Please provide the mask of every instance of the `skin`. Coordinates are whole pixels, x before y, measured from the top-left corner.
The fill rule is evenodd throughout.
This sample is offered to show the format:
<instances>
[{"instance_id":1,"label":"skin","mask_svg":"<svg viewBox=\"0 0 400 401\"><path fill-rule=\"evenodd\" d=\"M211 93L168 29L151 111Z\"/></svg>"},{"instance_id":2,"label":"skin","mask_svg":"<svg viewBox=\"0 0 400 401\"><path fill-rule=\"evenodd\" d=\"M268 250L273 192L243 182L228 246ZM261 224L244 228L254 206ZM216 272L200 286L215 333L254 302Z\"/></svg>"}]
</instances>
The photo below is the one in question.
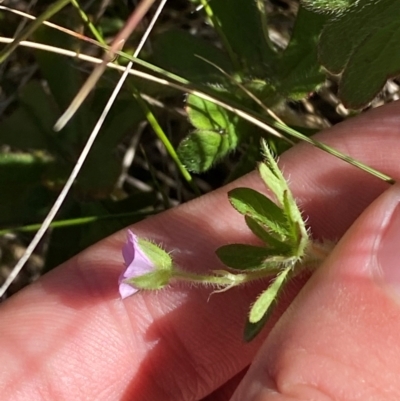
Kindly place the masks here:
<instances>
[{"instance_id":1,"label":"skin","mask_svg":"<svg viewBox=\"0 0 400 401\"><path fill-rule=\"evenodd\" d=\"M386 235L390 213L400 201L400 189L389 185L308 145L300 144L280 157L280 164L316 238L342 239L328 259L310 279L303 276L290 283L262 334L250 345L242 342L243 323L249 306L266 283L257 283L209 297L210 289L176 285L157 292L140 293L123 301L118 297L117 280L123 268L121 249L127 233L120 232L98 243L57 268L0 305L0 388L3 400L62 400L219 401L232 399L256 401L283 400L398 400L400 393L400 294L386 283L399 281L395 275L380 274L374 252L377 237L390 241L392 234ZM181 267L199 272L222 267L213 251L223 244L236 242L255 243L242 218L230 206L225 192L234 187L246 186L268 193L257 174L253 173L219 190L130 227L136 234L162 243L167 250L173 250L174 259ZM400 175L399 153L400 145L400 103L392 103L341 124L318 135L318 139L398 179ZM385 252L386 264L396 261L396 246Z\"/></svg>"}]
</instances>

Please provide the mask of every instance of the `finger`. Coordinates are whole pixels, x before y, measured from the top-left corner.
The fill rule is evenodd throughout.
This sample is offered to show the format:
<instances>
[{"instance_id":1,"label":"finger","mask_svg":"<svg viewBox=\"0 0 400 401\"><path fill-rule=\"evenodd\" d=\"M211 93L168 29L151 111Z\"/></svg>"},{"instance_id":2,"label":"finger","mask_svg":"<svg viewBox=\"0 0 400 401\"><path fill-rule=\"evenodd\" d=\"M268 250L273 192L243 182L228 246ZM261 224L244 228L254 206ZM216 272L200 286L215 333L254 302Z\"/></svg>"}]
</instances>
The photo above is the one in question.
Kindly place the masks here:
<instances>
[{"instance_id":1,"label":"finger","mask_svg":"<svg viewBox=\"0 0 400 401\"><path fill-rule=\"evenodd\" d=\"M5 389L12 397L30 391L30 399L57 394L58 399L70 399L72 394L84 394L83 398L107 399L108 391L113 393L113 399L134 397L141 400L198 399L205 396L240 371L251 361L260 341L247 345L241 341L246 311L260 288L247 287L214 296L207 302L211 290L176 287L156 293L143 293L122 302L117 294L117 280L122 268L121 249L126 233L117 233L66 263L8 301L1 308L0 362L9 366L4 382ZM316 236L339 237L354 219L386 186L373 177L308 146L301 145L282 156L281 164L294 192L310 222ZM174 258L181 267L199 271L221 267L214 253L217 247L230 242L252 242L252 237L241 218L230 206L225 193L234 186L248 186L265 191L259 178L253 174L211 194L136 225L133 229L138 234L164 244L166 250L173 250ZM399 104L392 104L336 127L318 138L393 176L399 176L397 158L391 151L399 146L400 138L396 135L398 122L394 117L400 109ZM286 301L277 311L282 311L302 284L297 282L286 295ZM375 153L377 140L385 158ZM68 378L69 385L64 387L62 378ZM274 325L271 318L265 333ZM55 371L58 378L50 379Z\"/></svg>"},{"instance_id":2,"label":"finger","mask_svg":"<svg viewBox=\"0 0 400 401\"><path fill-rule=\"evenodd\" d=\"M400 385L398 379L400 372L400 272L399 268L400 254L400 186L396 185L376 200L359 219L340 242L327 261L305 286L290 309L284 314L266 342L232 400L315 400L340 400L353 401L378 400L382 401L399 399Z\"/></svg>"}]
</instances>

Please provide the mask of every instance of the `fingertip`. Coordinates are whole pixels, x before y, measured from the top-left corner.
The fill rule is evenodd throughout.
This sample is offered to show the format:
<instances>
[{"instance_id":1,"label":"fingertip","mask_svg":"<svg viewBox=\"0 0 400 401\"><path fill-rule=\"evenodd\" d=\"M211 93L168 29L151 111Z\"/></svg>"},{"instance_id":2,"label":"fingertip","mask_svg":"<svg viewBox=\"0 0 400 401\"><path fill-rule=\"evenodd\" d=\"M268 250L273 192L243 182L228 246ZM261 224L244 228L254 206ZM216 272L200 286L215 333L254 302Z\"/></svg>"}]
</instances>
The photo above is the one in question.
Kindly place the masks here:
<instances>
[{"instance_id":1,"label":"fingertip","mask_svg":"<svg viewBox=\"0 0 400 401\"><path fill-rule=\"evenodd\" d=\"M306 400L344 399L342 394L348 394L346 399L363 400L369 399L390 400L400 393L400 386L396 378L400 373L400 295L394 300L387 289L387 281L382 281L382 264L390 264L389 282L393 281L390 275L394 268L397 282L400 251L400 244L397 240L400 220L399 204L400 198L400 186L396 185L387 191L370 205L346 234L324 264L309 281L272 331L234 397L232 401L244 399L256 401L299 399ZM388 261L379 260L378 256L384 246L384 254Z\"/></svg>"}]
</instances>

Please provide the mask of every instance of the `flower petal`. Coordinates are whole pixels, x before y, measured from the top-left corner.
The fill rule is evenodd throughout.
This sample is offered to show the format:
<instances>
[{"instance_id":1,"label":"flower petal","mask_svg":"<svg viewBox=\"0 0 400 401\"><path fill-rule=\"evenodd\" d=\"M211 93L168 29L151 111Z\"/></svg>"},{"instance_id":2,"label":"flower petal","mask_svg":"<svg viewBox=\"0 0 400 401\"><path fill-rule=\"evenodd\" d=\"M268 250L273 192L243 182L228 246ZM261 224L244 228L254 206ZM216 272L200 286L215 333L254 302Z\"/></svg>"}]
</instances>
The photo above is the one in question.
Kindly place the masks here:
<instances>
[{"instance_id":1,"label":"flower petal","mask_svg":"<svg viewBox=\"0 0 400 401\"><path fill-rule=\"evenodd\" d=\"M135 243L137 243L137 237L131 230L127 230L127 241L122 250L124 260L126 265L128 265L134 260L135 254Z\"/></svg>"},{"instance_id":2,"label":"flower petal","mask_svg":"<svg viewBox=\"0 0 400 401\"><path fill-rule=\"evenodd\" d=\"M124 299L134 294L139 291L138 289L126 283L120 282L119 285L119 290L121 298Z\"/></svg>"},{"instance_id":3,"label":"flower petal","mask_svg":"<svg viewBox=\"0 0 400 401\"><path fill-rule=\"evenodd\" d=\"M122 299L123 299L139 291L139 289L123 281L135 277L141 276L154 270L155 268L153 263L144 253L139 245L138 238L131 230L128 230L127 237L127 241L122 250L126 268L119 278L119 291Z\"/></svg>"}]
</instances>

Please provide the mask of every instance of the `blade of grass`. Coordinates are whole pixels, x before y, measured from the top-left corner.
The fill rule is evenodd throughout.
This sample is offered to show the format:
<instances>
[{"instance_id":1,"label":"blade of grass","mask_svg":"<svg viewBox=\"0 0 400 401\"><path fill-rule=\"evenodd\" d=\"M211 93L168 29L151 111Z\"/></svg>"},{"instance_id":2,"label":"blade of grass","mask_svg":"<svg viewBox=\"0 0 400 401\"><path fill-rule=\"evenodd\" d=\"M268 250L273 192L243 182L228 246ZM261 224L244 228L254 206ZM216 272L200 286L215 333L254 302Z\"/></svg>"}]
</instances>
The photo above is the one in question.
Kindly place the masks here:
<instances>
[{"instance_id":1,"label":"blade of grass","mask_svg":"<svg viewBox=\"0 0 400 401\"><path fill-rule=\"evenodd\" d=\"M99 221L131 217L145 217L156 213L158 212L152 211L147 212L130 212L117 214L96 216L89 216L81 217L73 219L69 219L54 221L50 224L49 228L63 228L72 226L83 225L94 223ZM0 230L0 235L3 235L15 232L31 232L38 231L43 223L37 223L19 227L7 228Z\"/></svg>"},{"instance_id":2,"label":"blade of grass","mask_svg":"<svg viewBox=\"0 0 400 401\"><path fill-rule=\"evenodd\" d=\"M80 6L80 5L77 0L70 0L72 5L76 8L81 18L87 26L97 40L99 42L104 45L108 45L104 39L93 23L91 22L89 18L85 12Z\"/></svg>"},{"instance_id":3,"label":"blade of grass","mask_svg":"<svg viewBox=\"0 0 400 401\"><path fill-rule=\"evenodd\" d=\"M200 191L188 170L186 168L182 163L174 147L170 141L156 118L154 114L144 100L137 89L133 87L134 94L136 99L143 110L144 110L147 120L156 134L163 144L173 161L174 161L180 172L184 178L192 188L196 195L200 195Z\"/></svg>"},{"instance_id":4,"label":"blade of grass","mask_svg":"<svg viewBox=\"0 0 400 401\"><path fill-rule=\"evenodd\" d=\"M115 38L102 60L101 64L96 67L83 85L78 93L73 100L70 105L56 123L54 127L54 131L60 131L69 121L86 98L102 75L107 67L107 64L113 60L117 51L121 50L126 40L137 26L149 9L155 0L142 0L131 15L125 25Z\"/></svg>"},{"instance_id":5,"label":"blade of grass","mask_svg":"<svg viewBox=\"0 0 400 401\"><path fill-rule=\"evenodd\" d=\"M140 92L133 86L133 93L144 113L148 122L158 137L162 142L184 178L192 188L197 195L201 194L195 183L191 175L182 163L175 149L164 132L150 108L142 98ZM145 43L154 25L162 11L165 5L167 0L162 0L156 11L156 12L152 19L135 52L133 57L137 58ZM106 42L95 26L90 21L87 15L81 8L77 0L71 0L72 4L77 8L84 22L87 23L89 28L98 41L100 43L107 46ZM133 65L131 61L126 68L131 69Z\"/></svg>"},{"instance_id":6,"label":"blade of grass","mask_svg":"<svg viewBox=\"0 0 400 401\"><path fill-rule=\"evenodd\" d=\"M145 114L147 120L173 160L184 178L192 188L195 194L200 195L200 192L190 173L182 163L175 149L160 125L150 108L143 99L139 91L135 88L133 88L134 95ZM166 3L167 0L162 0L152 20L149 25L149 27L146 31L133 56L136 60L154 25ZM130 70L133 66L133 60L131 60L127 67Z\"/></svg>"},{"instance_id":7,"label":"blade of grass","mask_svg":"<svg viewBox=\"0 0 400 401\"><path fill-rule=\"evenodd\" d=\"M368 166L320 142L306 136L285 125L276 121L266 120L264 116L247 109L225 99L221 101L217 94L211 93L207 87L200 88L199 86L192 84L180 77L175 80L176 75L166 72L167 78L161 78L142 71L130 70L129 74L163 85L168 86L177 90L193 94L205 100L211 101L220 106L275 136L277 132L272 127L279 129L291 136L309 143L330 154L368 173L390 184L394 184L395 180L391 177ZM22 41L20 45L47 51L51 51L60 54L94 63L102 63L101 59L96 58L72 51L27 41ZM113 63L109 63L107 67L123 71L124 67L119 66ZM8 43L13 40L9 38L0 37L0 42ZM136 59L140 60L140 64L150 68L148 63L142 63L142 60ZM160 69L154 66L157 72L161 73Z\"/></svg>"},{"instance_id":8,"label":"blade of grass","mask_svg":"<svg viewBox=\"0 0 400 401\"><path fill-rule=\"evenodd\" d=\"M27 261L42 238L61 207L81 168L88 155L105 119L107 116L129 73L132 63L131 61L123 72L107 103L85 145L72 171L60 193L34 237L22 256L12 270L0 289L0 298L2 297L24 266ZM133 28L139 23L138 15L148 9L142 5L149 2L142 1L138 7L141 11L135 10L127 24L130 25L129 21L134 21ZM126 26L119 34L114 41L119 47L118 40L122 40ZM108 63L104 57L100 65L100 67L105 63L105 69ZM112 46L106 57L109 57L112 51ZM153 1L149 0L151 5Z\"/></svg>"},{"instance_id":9,"label":"blade of grass","mask_svg":"<svg viewBox=\"0 0 400 401\"><path fill-rule=\"evenodd\" d=\"M19 43L29 37L34 31L40 27L43 21L47 20L67 5L71 0L58 0L53 4L48 7L47 10L38 17L36 19L33 23L29 25L19 33L15 39L0 52L0 64L18 47Z\"/></svg>"},{"instance_id":10,"label":"blade of grass","mask_svg":"<svg viewBox=\"0 0 400 401\"><path fill-rule=\"evenodd\" d=\"M189 85L190 83L188 80L138 58L134 58L129 54L122 51L116 51L115 54L135 63L154 72L180 83ZM86 36L45 20L43 24L53 29L57 29L78 39L88 42L105 50L109 50L111 47ZM0 5L0 10L5 10L30 19L34 20L37 18L29 14ZM35 47L34 42L24 41L23 46L46 50L46 45L37 43ZM2 38L2 43L10 43L14 39ZM63 53L63 49L60 49L60 53L69 56L69 53ZM100 64L99 59L95 59L94 64ZM56 53L58 52L54 50L48 50Z\"/></svg>"},{"instance_id":11,"label":"blade of grass","mask_svg":"<svg viewBox=\"0 0 400 401\"><path fill-rule=\"evenodd\" d=\"M60 31L70 35L78 39L83 40L103 48L108 48L109 46L105 43L100 42L81 34L69 29L48 21L43 21L42 24L49 27ZM0 10L6 11L20 16L32 20L38 19L32 15L19 10L14 9L0 4Z\"/></svg>"},{"instance_id":12,"label":"blade of grass","mask_svg":"<svg viewBox=\"0 0 400 401\"><path fill-rule=\"evenodd\" d=\"M162 142L184 178L189 184L197 195L201 195L191 175L182 163L175 149L164 132L161 126L158 122L155 116L146 102L142 99L141 95L137 89L133 87L134 96L138 102L144 113L148 122L158 137ZM153 17L134 54L134 57L137 58L145 43L153 27L166 3L167 0L162 0ZM107 46L106 42L98 30L90 21L87 15L81 8L77 0L71 0L72 4L77 8L84 22L87 23L89 28L99 43ZM132 64L129 65L125 68L132 69Z\"/></svg>"},{"instance_id":13,"label":"blade of grass","mask_svg":"<svg viewBox=\"0 0 400 401\"><path fill-rule=\"evenodd\" d=\"M87 156L107 113L120 89L125 78L129 73L166 85L168 85L184 92L189 92L206 100L212 101L252 123L269 132L271 128L270 124L297 138L312 144L320 149L325 151L364 170L390 183L395 183L392 178L369 167L326 145L307 137L285 125L275 121L264 122L264 117L246 109L231 105L225 101L219 100L215 94L211 95L200 91L191 89L189 86L196 87L195 85L187 85L187 87L174 83L169 82L167 79L162 79L143 72L122 68L124 72L101 116L98 123L89 138L72 172L60 194L44 221L41 227L27 248L24 254L6 280L0 288L0 297L3 295L20 271L38 244L60 208L80 169ZM76 52L65 51L64 49L53 48L53 50L61 54L67 54L77 56ZM37 44L29 42L23 43L32 47L40 48ZM0 38L0 41L6 41L13 42L9 38ZM103 64L105 61L93 58L97 62ZM41 45L42 48L50 49L52 46L45 46ZM107 63L106 65L112 65L114 63ZM90 59L86 55L85 59ZM120 67L114 65L114 68Z\"/></svg>"},{"instance_id":14,"label":"blade of grass","mask_svg":"<svg viewBox=\"0 0 400 401\"><path fill-rule=\"evenodd\" d=\"M192 188L195 194L200 195L200 192L190 173L182 163L174 147L170 141L150 108L143 99L139 91L133 86L133 93L140 106L144 112L147 120L154 131L163 144L170 156L173 160L184 178ZM133 56L136 60L137 59L153 27L166 3L167 0L162 0L153 17ZM133 66L133 62L131 59L126 68L130 70Z\"/></svg>"},{"instance_id":15,"label":"blade of grass","mask_svg":"<svg viewBox=\"0 0 400 401\"><path fill-rule=\"evenodd\" d=\"M371 174L391 184L395 182L392 178L375 170L368 166L348 156L343 154L335 149L318 141L316 141L292 129L274 114L268 107L264 105L262 101L258 98L240 83L218 66L202 57L198 56L201 59L214 67L229 79L261 107L274 119L270 124L275 126L285 132L299 139L309 143L318 148L329 153L330 154ZM294 143L290 141L292 145Z\"/></svg>"}]
</instances>

